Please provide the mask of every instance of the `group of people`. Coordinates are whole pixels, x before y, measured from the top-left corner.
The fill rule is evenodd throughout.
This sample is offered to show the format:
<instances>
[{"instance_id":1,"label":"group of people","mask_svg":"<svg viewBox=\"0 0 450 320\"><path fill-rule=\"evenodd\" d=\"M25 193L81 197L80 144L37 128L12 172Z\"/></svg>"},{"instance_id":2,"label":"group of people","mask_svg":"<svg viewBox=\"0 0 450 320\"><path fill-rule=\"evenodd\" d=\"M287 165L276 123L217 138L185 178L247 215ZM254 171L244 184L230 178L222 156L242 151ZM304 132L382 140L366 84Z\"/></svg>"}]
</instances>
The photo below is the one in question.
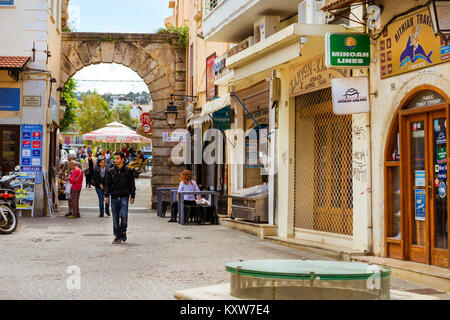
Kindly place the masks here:
<instances>
[{"instance_id":1,"label":"group of people","mask_svg":"<svg viewBox=\"0 0 450 320\"><path fill-rule=\"evenodd\" d=\"M65 216L69 218L80 218L79 200L83 184L83 177L86 176L86 187L94 186L98 196L100 213L99 217L109 216L111 215L110 208L111 208L113 219L113 227L114 237L113 244L118 244L127 240L126 234L128 218L128 203L133 204L136 190L134 174L133 170L125 165L125 154L120 151L114 152L114 164L111 168L107 166L107 159L103 154L94 159L90 150L82 164L74 159L76 157L70 156L68 163L69 177L66 190L69 194L69 211Z\"/></svg>"}]
</instances>

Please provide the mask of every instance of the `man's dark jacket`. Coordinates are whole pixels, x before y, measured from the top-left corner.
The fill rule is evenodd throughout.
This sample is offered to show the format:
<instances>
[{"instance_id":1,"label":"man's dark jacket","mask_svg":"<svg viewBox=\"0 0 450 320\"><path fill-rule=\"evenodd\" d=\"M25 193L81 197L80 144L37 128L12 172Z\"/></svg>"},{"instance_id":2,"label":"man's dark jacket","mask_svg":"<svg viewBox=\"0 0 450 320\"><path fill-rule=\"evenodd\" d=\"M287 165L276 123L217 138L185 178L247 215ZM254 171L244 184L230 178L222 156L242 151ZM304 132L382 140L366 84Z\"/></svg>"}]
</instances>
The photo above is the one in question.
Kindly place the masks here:
<instances>
[{"instance_id":1,"label":"man's dark jacket","mask_svg":"<svg viewBox=\"0 0 450 320\"><path fill-rule=\"evenodd\" d=\"M135 198L135 191L136 193L134 173L133 170L125 166L120 169L115 165L112 169L107 172L105 182L105 197L111 196L111 198L125 197L130 196L131 198Z\"/></svg>"}]
</instances>

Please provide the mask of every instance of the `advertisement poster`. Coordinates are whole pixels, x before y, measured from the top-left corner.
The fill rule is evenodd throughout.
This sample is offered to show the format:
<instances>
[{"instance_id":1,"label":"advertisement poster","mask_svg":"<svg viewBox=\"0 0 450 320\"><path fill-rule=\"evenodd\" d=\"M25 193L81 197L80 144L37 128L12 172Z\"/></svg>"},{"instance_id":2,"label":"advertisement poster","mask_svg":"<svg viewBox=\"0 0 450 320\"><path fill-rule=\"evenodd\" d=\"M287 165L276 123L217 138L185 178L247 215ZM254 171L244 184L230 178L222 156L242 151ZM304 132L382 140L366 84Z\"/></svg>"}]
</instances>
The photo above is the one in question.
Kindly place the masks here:
<instances>
[{"instance_id":1,"label":"advertisement poster","mask_svg":"<svg viewBox=\"0 0 450 320\"><path fill-rule=\"evenodd\" d=\"M206 97L207 101L209 101L216 97L216 89L215 82L214 65L216 56L215 52L213 55L209 56L206 60Z\"/></svg>"},{"instance_id":2,"label":"advertisement poster","mask_svg":"<svg viewBox=\"0 0 450 320\"><path fill-rule=\"evenodd\" d=\"M33 210L34 208L35 190L35 186L36 178L34 173L20 172L18 176L10 183L16 193L16 198L17 202L16 204L16 208L22 210Z\"/></svg>"},{"instance_id":3,"label":"advertisement poster","mask_svg":"<svg viewBox=\"0 0 450 320\"><path fill-rule=\"evenodd\" d=\"M415 220L420 221L425 221L425 209L426 201L425 190L423 189L416 189L415 192Z\"/></svg>"},{"instance_id":4,"label":"advertisement poster","mask_svg":"<svg viewBox=\"0 0 450 320\"><path fill-rule=\"evenodd\" d=\"M189 133L184 130L180 130L182 131L166 131L162 133L162 138L164 143L175 143L186 142L187 140L187 134Z\"/></svg>"},{"instance_id":5,"label":"advertisement poster","mask_svg":"<svg viewBox=\"0 0 450 320\"><path fill-rule=\"evenodd\" d=\"M42 125L31 125L23 124L21 130L21 142L20 165L20 172L25 172L36 173L36 183L40 184L42 181L41 173L42 171L42 143L43 129Z\"/></svg>"},{"instance_id":6,"label":"advertisement poster","mask_svg":"<svg viewBox=\"0 0 450 320\"><path fill-rule=\"evenodd\" d=\"M425 8L410 15L402 18L389 25L379 40L380 64L380 69L381 78L385 78L424 68L441 63L445 62L450 60L450 44L446 45L442 39L434 34L432 23L428 10Z\"/></svg>"},{"instance_id":7,"label":"advertisement poster","mask_svg":"<svg viewBox=\"0 0 450 320\"><path fill-rule=\"evenodd\" d=\"M415 186L418 187L425 187L425 170L415 170Z\"/></svg>"}]
</instances>

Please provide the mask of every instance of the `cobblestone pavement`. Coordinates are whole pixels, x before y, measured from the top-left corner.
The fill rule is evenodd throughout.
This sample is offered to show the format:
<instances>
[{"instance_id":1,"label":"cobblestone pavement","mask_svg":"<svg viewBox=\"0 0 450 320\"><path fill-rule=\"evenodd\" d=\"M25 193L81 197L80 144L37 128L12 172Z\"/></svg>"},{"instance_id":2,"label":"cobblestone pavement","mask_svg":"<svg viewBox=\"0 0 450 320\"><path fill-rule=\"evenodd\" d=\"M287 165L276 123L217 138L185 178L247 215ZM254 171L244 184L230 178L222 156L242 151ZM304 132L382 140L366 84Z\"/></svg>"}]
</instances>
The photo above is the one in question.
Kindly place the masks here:
<instances>
[{"instance_id":1,"label":"cobblestone pavement","mask_svg":"<svg viewBox=\"0 0 450 320\"><path fill-rule=\"evenodd\" d=\"M138 209L143 207L142 202L130 207L128 235L127 244L113 245L112 222L110 217L98 218L98 209L81 209L82 219L69 219L62 216L66 211L61 211L56 218L21 218L16 232L10 235L0 237L0 299L173 299L173 293L178 290L212 285L229 282L229 275L224 268L225 263L242 259L316 259L329 260L325 257L261 240L251 235L218 225L194 225L182 226L176 223L168 223L168 217L159 219L154 211ZM397 279L391 279L391 288L397 290L422 290L428 288ZM95 208L96 204L95 189L88 189L83 192L81 207ZM75 284L70 265L80 269L81 288L69 290L67 284ZM148 187L149 183L142 181L139 185L139 192ZM448 295L433 293L440 298L448 298Z\"/></svg>"}]
</instances>

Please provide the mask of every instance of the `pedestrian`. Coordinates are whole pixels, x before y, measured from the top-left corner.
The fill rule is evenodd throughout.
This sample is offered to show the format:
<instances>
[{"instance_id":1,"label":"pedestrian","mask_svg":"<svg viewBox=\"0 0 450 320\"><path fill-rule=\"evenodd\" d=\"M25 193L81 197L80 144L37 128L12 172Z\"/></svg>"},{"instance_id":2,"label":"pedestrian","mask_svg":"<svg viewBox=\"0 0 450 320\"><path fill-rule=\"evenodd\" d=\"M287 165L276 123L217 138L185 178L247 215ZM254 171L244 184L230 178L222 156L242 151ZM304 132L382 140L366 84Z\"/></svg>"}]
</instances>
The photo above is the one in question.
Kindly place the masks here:
<instances>
[{"instance_id":1,"label":"pedestrian","mask_svg":"<svg viewBox=\"0 0 450 320\"><path fill-rule=\"evenodd\" d=\"M185 191L200 191L196 183L192 177L192 172L189 170L185 170L180 174L181 180L179 185L178 192ZM176 222L178 213L178 202L174 202L171 209L171 219L167 222ZM195 206L196 204L195 200L195 196L191 194L187 194L189 195L184 195L184 205L188 205Z\"/></svg>"},{"instance_id":2,"label":"pedestrian","mask_svg":"<svg viewBox=\"0 0 450 320\"><path fill-rule=\"evenodd\" d=\"M70 197L69 201L71 202L69 207L71 211L65 217L72 218L80 218L79 203L79 199L82 187L83 181L83 171L77 166L76 162L72 160L69 165L72 172L69 181L70 185L71 183Z\"/></svg>"},{"instance_id":3,"label":"pedestrian","mask_svg":"<svg viewBox=\"0 0 450 320\"><path fill-rule=\"evenodd\" d=\"M121 150L121 153L122 151L125 155L125 158L129 159L128 158L128 152L126 144L123 144L123 146Z\"/></svg>"},{"instance_id":4,"label":"pedestrian","mask_svg":"<svg viewBox=\"0 0 450 320\"><path fill-rule=\"evenodd\" d=\"M83 159L85 159L87 156L87 151L86 146L83 146L81 157Z\"/></svg>"},{"instance_id":5,"label":"pedestrian","mask_svg":"<svg viewBox=\"0 0 450 320\"><path fill-rule=\"evenodd\" d=\"M84 160L83 164L82 164L84 175L85 173L86 181L86 187L91 188L93 175L95 167L96 167L96 161L92 156L92 151L90 152L88 152L88 158Z\"/></svg>"},{"instance_id":6,"label":"pedestrian","mask_svg":"<svg viewBox=\"0 0 450 320\"><path fill-rule=\"evenodd\" d=\"M104 202L109 203L108 197L111 196L111 207L113 219L113 227L114 237L113 244L119 244L122 242L126 242L127 238L126 234L128 217L128 202L133 205L135 198L135 191L136 193L134 173L133 170L124 165L125 156L123 152L116 152L114 156L115 164L114 168L108 171L105 182L105 197Z\"/></svg>"},{"instance_id":7,"label":"pedestrian","mask_svg":"<svg viewBox=\"0 0 450 320\"><path fill-rule=\"evenodd\" d=\"M98 165L96 169L95 167L93 178L93 185L95 186L99 201L99 205L100 213L99 217L103 217L105 212L105 200L104 202L105 197L104 192L105 194L105 183L106 175L108 171L106 164L106 161L101 155L98 160ZM107 203L106 201L106 215L110 217L109 202L109 198Z\"/></svg>"}]
</instances>

